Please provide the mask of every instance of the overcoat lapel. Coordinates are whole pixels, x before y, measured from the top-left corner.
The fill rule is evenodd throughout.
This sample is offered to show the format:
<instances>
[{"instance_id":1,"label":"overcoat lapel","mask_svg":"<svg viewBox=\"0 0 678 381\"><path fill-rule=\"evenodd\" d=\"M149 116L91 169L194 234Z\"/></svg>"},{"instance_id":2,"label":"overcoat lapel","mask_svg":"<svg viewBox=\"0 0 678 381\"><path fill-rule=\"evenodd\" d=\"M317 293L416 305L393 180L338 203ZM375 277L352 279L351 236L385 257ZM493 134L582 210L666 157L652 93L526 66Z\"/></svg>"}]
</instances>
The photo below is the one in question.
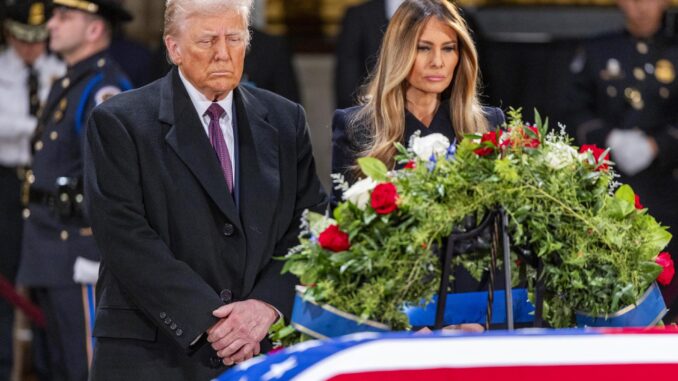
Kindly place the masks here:
<instances>
[{"instance_id":1,"label":"overcoat lapel","mask_svg":"<svg viewBox=\"0 0 678 381\"><path fill-rule=\"evenodd\" d=\"M240 171L240 214L247 236L248 254L247 263L259 263L260 258L253 257L267 251L265 245L275 240L272 224L279 196L280 182L279 157L279 142L278 129L268 122L268 111L244 86L240 86L236 89L234 99L238 121L239 156L237 160ZM245 279L255 280L254 272L258 271L257 266L247 266L246 271L254 273L245 275ZM246 285L246 290L252 285Z\"/></svg>"},{"instance_id":2,"label":"overcoat lapel","mask_svg":"<svg viewBox=\"0 0 678 381\"><path fill-rule=\"evenodd\" d=\"M171 126L165 138L169 145L195 176L207 193L217 206L221 212L225 214L229 221L242 230L237 208L228 190L217 155L212 147L191 101L180 79L176 67L165 78L165 82L161 91L160 110L160 120Z\"/></svg>"}]
</instances>

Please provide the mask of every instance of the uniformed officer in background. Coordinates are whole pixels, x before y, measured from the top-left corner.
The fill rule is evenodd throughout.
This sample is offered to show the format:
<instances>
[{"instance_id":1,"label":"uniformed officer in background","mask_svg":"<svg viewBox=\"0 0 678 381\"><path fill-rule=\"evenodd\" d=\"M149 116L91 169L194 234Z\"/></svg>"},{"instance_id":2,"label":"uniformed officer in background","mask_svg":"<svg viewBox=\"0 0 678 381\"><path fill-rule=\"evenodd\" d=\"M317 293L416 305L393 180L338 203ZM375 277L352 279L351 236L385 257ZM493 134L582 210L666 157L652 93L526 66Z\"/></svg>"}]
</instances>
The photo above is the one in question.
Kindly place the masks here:
<instances>
[{"instance_id":1,"label":"uniformed officer in background","mask_svg":"<svg viewBox=\"0 0 678 381\"><path fill-rule=\"evenodd\" d=\"M47 20L47 5L45 0L17 0L9 4L8 17L1 25L8 45L0 54L0 275L11 283L15 281L21 250L21 237L23 221L21 217L22 206L20 199L21 182L30 158L29 142L37 124L37 114L41 105L45 100L52 82L65 73L65 66L59 59L47 53L46 46L47 30L45 24ZM12 340L14 309L8 302L0 299L0 380L9 380L13 361Z\"/></svg>"},{"instance_id":2,"label":"uniformed officer in background","mask_svg":"<svg viewBox=\"0 0 678 381\"><path fill-rule=\"evenodd\" d=\"M592 39L585 44L570 65L574 75L572 87L568 97L567 111L571 118L568 123L580 144L592 144L611 148L611 158L621 176L620 181L631 185L640 198L642 204L664 225L669 226L674 237L668 249L676 262L678 258L678 148L678 81L676 77L676 68L678 64L678 44L672 30L667 29L662 23L669 0L616 0L625 17L626 30ZM664 295L670 306L678 294L678 276L671 285L664 288ZM669 314L669 319L675 318L678 308L673 307Z\"/></svg>"},{"instance_id":3,"label":"uniformed officer in background","mask_svg":"<svg viewBox=\"0 0 678 381\"><path fill-rule=\"evenodd\" d=\"M33 145L34 152L32 171L26 173L29 203L24 212L25 220L22 253L17 282L32 289L47 321L47 341L52 380L86 380L88 372L89 337L86 333L89 314L84 315L83 289L79 283L93 283L96 279L99 255L86 217L83 213L82 174L82 150L88 117L94 107L109 98L131 87L126 76L110 58L108 52L113 26L118 23L131 20L131 15L115 0L53 0L52 15L47 24L50 36L49 45L52 51L60 54L68 66L66 74L54 83L41 113Z\"/></svg>"}]
</instances>

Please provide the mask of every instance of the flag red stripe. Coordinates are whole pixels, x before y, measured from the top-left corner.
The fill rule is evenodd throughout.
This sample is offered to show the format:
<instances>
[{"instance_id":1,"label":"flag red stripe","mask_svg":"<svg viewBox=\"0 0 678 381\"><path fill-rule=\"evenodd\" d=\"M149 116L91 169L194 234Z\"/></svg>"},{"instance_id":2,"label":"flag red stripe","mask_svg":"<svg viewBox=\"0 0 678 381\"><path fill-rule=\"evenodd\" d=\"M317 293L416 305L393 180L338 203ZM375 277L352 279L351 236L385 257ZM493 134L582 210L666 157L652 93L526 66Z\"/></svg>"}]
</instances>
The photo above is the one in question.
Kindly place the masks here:
<instances>
[{"instance_id":1,"label":"flag red stripe","mask_svg":"<svg viewBox=\"0 0 678 381\"><path fill-rule=\"evenodd\" d=\"M437 381L464 380L488 380L493 379L531 381L569 381L578 379L591 380L613 380L617 381L658 380L665 379L669 375L678 373L678 364L607 364L603 365L585 365L527 366L468 368L450 368L407 370L396 370L364 372L338 375L328 379L328 381L370 381L377 380L400 381L418 380Z\"/></svg>"}]
</instances>

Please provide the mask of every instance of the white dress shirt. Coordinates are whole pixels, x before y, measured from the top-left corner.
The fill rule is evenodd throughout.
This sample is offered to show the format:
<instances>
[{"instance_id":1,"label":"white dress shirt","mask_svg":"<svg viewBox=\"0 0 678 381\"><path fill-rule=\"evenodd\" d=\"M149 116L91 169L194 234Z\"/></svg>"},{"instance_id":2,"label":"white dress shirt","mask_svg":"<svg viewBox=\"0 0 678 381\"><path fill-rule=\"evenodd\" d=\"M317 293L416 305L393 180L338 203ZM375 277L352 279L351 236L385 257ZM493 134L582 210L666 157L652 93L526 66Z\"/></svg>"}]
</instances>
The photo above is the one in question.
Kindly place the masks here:
<instances>
[{"instance_id":1,"label":"white dress shirt","mask_svg":"<svg viewBox=\"0 0 678 381\"><path fill-rule=\"evenodd\" d=\"M30 115L28 82L29 70L13 48L9 47L0 53L0 165L10 167L30 164L30 139L37 125L37 118ZM54 56L42 54L33 65L38 74L38 95L40 102L44 104L53 81L64 75L66 68L64 64Z\"/></svg>"},{"instance_id":2,"label":"white dress shirt","mask_svg":"<svg viewBox=\"0 0 678 381\"><path fill-rule=\"evenodd\" d=\"M232 170L233 177L235 173L234 146L234 135L232 121L233 91L230 91L228 95L222 100L217 102L226 112L219 118L219 124L227 146L230 159L233 167ZM209 129L210 117L206 112L213 102L200 92L187 80L179 68L179 75L188 93L190 99L199 116L205 132L209 139Z\"/></svg>"}]
</instances>

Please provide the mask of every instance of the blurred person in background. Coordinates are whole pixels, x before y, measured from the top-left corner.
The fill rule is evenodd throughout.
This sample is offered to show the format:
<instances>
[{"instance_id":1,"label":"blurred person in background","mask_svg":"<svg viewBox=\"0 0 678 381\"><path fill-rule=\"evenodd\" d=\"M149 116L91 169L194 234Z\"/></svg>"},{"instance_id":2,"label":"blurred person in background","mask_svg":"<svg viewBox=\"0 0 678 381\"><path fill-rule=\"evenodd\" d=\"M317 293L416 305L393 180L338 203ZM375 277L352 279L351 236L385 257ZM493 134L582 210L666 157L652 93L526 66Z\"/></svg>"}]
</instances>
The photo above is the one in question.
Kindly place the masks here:
<instances>
[{"instance_id":1,"label":"blurred person in background","mask_svg":"<svg viewBox=\"0 0 678 381\"><path fill-rule=\"evenodd\" d=\"M664 225L669 226L674 237L667 249L674 259L678 259L678 144L677 110L678 102L678 81L675 76L678 63L678 44L673 31L666 28L662 22L669 4L669 0L617 0L617 4L625 16L626 24L625 30L600 36L585 42L570 65L573 77L566 107L570 119L568 125L580 145L591 144L611 148L611 158L621 176L620 181L631 185L640 198L641 203ZM667 320L674 319L677 313L678 278L674 278L673 283L663 288L664 296L670 308Z\"/></svg>"},{"instance_id":2,"label":"blurred person in background","mask_svg":"<svg viewBox=\"0 0 678 381\"><path fill-rule=\"evenodd\" d=\"M369 0L365 2L348 8L343 19L341 29L337 39L335 67L335 99L337 108L343 109L357 104L356 98L357 92L366 79L368 74L374 67L383 36L389 21L403 0Z\"/></svg>"},{"instance_id":3,"label":"blurred person in background","mask_svg":"<svg viewBox=\"0 0 678 381\"><path fill-rule=\"evenodd\" d=\"M244 85L248 85L268 90L284 97L296 103L301 102L296 73L292 61L292 54L286 37L273 35L255 28L251 28L251 42L246 54L242 81Z\"/></svg>"},{"instance_id":4,"label":"blurred person in background","mask_svg":"<svg viewBox=\"0 0 678 381\"><path fill-rule=\"evenodd\" d=\"M51 380L86 380L88 376L88 356L91 349L89 329L91 320L89 312L93 302L93 295L84 293L82 284L94 284L97 276L99 255L87 217L83 211L82 175L83 171L82 147L89 114L95 106L131 87L128 78L111 58L108 51L114 25L132 19L131 15L115 0L53 0L52 16L47 23L50 49L61 56L67 65L67 73L53 84L39 118L33 146L34 152L31 170L26 174L29 202L24 214L25 219L21 259L16 283L30 287L45 316L50 374Z\"/></svg>"},{"instance_id":5,"label":"blurred person in background","mask_svg":"<svg viewBox=\"0 0 678 381\"><path fill-rule=\"evenodd\" d=\"M47 3L43 0L18 0L9 4L7 17L1 24L8 45L0 54L0 268L0 276L13 284L16 278L21 250L22 226L21 183L30 160L30 139L36 127L39 111L46 98L52 82L65 73L65 65L55 57L47 53L46 42ZM13 342L14 306L0 298L0 368L0 380L9 380L13 361Z\"/></svg>"}]
</instances>

